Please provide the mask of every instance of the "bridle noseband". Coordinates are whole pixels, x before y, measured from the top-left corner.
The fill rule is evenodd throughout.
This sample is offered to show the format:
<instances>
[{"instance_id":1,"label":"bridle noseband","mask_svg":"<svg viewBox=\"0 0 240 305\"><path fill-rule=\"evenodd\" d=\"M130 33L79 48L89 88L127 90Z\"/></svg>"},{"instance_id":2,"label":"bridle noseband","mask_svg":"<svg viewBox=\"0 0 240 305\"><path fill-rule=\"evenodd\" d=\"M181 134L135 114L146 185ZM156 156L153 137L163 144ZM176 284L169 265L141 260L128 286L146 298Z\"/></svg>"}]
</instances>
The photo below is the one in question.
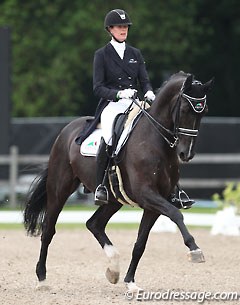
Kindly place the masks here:
<instances>
[{"instance_id":1,"label":"bridle noseband","mask_svg":"<svg viewBox=\"0 0 240 305\"><path fill-rule=\"evenodd\" d=\"M176 117L174 123L174 127L173 131L165 127L160 123L151 115L138 103L136 99L132 101L140 108L142 112L152 125L157 131L164 139L169 145L172 148L176 147L179 141L179 134L191 137L197 137L199 129L190 129L184 128L179 126L180 114L180 109L181 103L183 98L188 102L194 112L198 114L202 113L206 107L206 94L203 98L198 98L192 97L184 93L184 88L185 82L184 82L177 98L176 106L177 110ZM173 140L169 140L168 136L164 135L163 131L167 133ZM192 84L203 84L200 82L195 80Z\"/></svg>"}]
</instances>

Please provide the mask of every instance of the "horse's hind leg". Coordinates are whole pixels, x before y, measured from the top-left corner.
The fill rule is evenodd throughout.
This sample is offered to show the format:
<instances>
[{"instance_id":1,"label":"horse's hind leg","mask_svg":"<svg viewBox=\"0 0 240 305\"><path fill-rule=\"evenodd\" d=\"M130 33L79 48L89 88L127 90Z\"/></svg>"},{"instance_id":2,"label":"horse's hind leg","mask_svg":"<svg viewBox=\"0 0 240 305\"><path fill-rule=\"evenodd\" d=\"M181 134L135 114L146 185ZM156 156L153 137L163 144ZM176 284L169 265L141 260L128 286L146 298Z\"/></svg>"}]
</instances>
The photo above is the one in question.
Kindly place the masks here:
<instances>
[{"instance_id":1,"label":"horse's hind leg","mask_svg":"<svg viewBox=\"0 0 240 305\"><path fill-rule=\"evenodd\" d=\"M55 227L58 217L66 201L73 190L77 188L79 182L73 180L71 168L69 167L61 171L60 177L58 172L54 170L49 170L49 174L47 184L47 206L43 226L41 238L41 247L39 259L36 268L36 274L40 282L46 279L46 262L49 244L50 244L55 233L56 232ZM59 168L62 166L58 163Z\"/></svg>"},{"instance_id":2,"label":"horse's hind leg","mask_svg":"<svg viewBox=\"0 0 240 305\"><path fill-rule=\"evenodd\" d=\"M119 268L119 253L107 236L105 232L105 228L109 220L122 206L120 203L116 202L115 203L109 202L109 203L98 208L97 210L87 222L86 225L87 227L92 233L98 241L105 252L109 260L109 266L106 271L106 276L110 283L114 284L118 282L120 273Z\"/></svg>"},{"instance_id":3,"label":"horse's hind leg","mask_svg":"<svg viewBox=\"0 0 240 305\"><path fill-rule=\"evenodd\" d=\"M36 273L39 281L42 281L46 279L46 263L48 248L55 233L55 227L59 214L61 211L61 209L55 210L51 209L53 210L48 209L45 215L45 217L43 225L43 229L41 237L41 247L39 259L36 268Z\"/></svg>"},{"instance_id":4,"label":"horse's hind leg","mask_svg":"<svg viewBox=\"0 0 240 305\"><path fill-rule=\"evenodd\" d=\"M155 222L159 216L159 214L146 210L144 210L144 211L141 222L139 228L137 240L135 244L133 249L131 262L124 280L125 284L126 282L127 287L132 293L136 292L141 289L135 284L135 278L134 280L136 270L139 262L144 252L150 231Z\"/></svg>"}]
</instances>

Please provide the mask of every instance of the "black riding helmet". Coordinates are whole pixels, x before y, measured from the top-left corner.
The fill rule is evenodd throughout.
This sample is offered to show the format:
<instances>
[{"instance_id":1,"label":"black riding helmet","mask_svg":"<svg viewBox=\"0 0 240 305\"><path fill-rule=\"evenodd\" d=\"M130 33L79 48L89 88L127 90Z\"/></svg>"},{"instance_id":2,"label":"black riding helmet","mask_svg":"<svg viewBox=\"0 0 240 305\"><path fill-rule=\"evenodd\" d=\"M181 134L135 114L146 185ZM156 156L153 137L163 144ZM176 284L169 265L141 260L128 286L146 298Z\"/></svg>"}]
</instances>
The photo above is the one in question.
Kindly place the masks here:
<instances>
[{"instance_id":1,"label":"black riding helmet","mask_svg":"<svg viewBox=\"0 0 240 305\"><path fill-rule=\"evenodd\" d=\"M104 21L104 27L107 31L109 29L107 28L111 26L122 25L128 25L128 26L132 25L132 23L128 15L124 10L120 9L114 9L107 13L107 14Z\"/></svg>"}]
</instances>

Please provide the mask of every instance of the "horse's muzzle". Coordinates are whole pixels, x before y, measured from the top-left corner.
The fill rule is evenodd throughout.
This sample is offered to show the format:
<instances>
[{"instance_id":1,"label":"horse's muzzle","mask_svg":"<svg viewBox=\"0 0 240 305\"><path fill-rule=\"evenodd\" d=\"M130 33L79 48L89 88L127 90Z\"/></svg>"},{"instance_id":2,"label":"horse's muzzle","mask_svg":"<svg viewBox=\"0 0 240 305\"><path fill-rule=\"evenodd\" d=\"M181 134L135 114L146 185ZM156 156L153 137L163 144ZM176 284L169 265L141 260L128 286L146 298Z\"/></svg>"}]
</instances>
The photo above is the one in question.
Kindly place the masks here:
<instances>
[{"instance_id":1,"label":"horse's muzzle","mask_svg":"<svg viewBox=\"0 0 240 305\"><path fill-rule=\"evenodd\" d=\"M194 157L195 153L191 152L190 153L188 152L180 152L179 155L180 160L184 162L189 162Z\"/></svg>"}]
</instances>

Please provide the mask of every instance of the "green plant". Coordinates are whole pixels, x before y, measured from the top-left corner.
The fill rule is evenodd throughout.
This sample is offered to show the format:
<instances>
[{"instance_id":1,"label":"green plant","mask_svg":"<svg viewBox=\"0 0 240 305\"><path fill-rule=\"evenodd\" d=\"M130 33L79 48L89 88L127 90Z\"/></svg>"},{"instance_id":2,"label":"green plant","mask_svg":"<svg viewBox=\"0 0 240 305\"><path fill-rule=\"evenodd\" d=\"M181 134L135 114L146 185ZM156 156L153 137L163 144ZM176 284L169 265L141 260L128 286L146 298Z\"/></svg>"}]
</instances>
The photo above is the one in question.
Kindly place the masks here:
<instances>
[{"instance_id":1,"label":"green plant","mask_svg":"<svg viewBox=\"0 0 240 305\"><path fill-rule=\"evenodd\" d=\"M228 182L221 195L217 193L213 194L212 199L218 203L220 207L224 208L225 207L231 206L235 206L237 210L237 214L240 214L240 183L230 182L229 184Z\"/></svg>"}]
</instances>

